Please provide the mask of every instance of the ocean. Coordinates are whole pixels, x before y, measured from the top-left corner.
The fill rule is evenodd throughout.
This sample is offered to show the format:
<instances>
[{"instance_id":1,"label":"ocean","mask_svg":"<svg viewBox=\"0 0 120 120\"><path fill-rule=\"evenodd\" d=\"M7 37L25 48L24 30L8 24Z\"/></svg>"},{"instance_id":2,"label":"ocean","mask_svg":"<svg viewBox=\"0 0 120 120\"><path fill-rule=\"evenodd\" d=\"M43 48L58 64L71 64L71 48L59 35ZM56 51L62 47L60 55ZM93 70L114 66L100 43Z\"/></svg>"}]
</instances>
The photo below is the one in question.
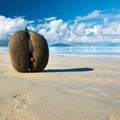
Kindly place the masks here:
<instances>
[{"instance_id":1,"label":"ocean","mask_svg":"<svg viewBox=\"0 0 120 120\"><path fill-rule=\"evenodd\" d=\"M49 46L50 56L59 56L76 57L84 57L101 58L120 58L120 42L83 42L85 43L81 42L83 43L69 43L71 44L64 43L60 43L50 44ZM8 52L8 46L0 46L0 53L2 53L7 54Z\"/></svg>"},{"instance_id":2,"label":"ocean","mask_svg":"<svg viewBox=\"0 0 120 120\"><path fill-rule=\"evenodd\" d=\"M62 56L75 57L96 57L100 58L98 57L111 58L120 58L120 42L87 42L89 43L85 42L83 43L79 43L65 44L57 43L59 44L54 44L51 46L50 47L51 54L56 55Z\"/></svg>"}]
</instances>

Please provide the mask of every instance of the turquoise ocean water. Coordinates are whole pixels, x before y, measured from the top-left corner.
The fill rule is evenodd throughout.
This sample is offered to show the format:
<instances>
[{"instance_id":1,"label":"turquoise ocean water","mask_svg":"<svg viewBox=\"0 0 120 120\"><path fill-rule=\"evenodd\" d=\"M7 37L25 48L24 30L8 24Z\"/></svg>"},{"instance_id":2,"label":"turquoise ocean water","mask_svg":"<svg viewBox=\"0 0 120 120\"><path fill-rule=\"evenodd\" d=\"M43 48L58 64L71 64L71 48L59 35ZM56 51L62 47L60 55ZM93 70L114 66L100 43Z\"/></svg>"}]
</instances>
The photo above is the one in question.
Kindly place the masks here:
<instances>
[{"instance_id":1,"label":"turquoise ocean water","mask_svg":"<svg viewBox=\"0 0 120 120\"><path fill-rule=\"evenodd\" d=\"M102 43L96 42L94 42L89 43L76 43L66 44L60 43L49 45L50 56L51 55L60 56L77 57L92 57L95 58L93 57L101 58L99 57L108 58L120 58L120 42L100 42ZM0 53L7 54L8 54L8 46L0 46Z\"/></svg>"}]
</instances>

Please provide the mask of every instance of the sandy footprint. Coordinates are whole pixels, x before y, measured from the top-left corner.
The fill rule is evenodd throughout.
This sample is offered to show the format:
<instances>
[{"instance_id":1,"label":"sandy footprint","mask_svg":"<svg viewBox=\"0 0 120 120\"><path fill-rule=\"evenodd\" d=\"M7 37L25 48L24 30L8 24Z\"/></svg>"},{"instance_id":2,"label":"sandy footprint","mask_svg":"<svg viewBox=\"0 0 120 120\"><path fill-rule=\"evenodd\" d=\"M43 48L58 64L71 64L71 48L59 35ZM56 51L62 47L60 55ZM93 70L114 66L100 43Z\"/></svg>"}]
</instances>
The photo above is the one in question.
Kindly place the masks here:
<instances>
[{"instance_id":1,"label":"sandy footprint","mask_svg":"<svg viewBox=\"0 0 120 120\"><path fill-rule=\"evenodd\" d=\"M26 108L30 101L30 96L27 94L20 94L13 96L13 98L12 98L14 102L14 104L12 108L10 109L8 113L7 112L4 118L4 120L17 120L21 120L17 118L19 117L20 119L20 117L24 118L25 115L26 117L26 112L25 108ZM24 120L29 120L27 119L26 119Z\"/></svg>"},{"instance_id":2,"label":"sandy footprint","mask_svg":"<svg viewBox=\"0 0 120 120\"><path fill-rule=\"evenodd\" d=\"M12 107L8 113L7 112L3 119L0 119L1 120L40 120L37 118L38 117L33 114L35 112L28 111L30 110L25 109L31 100L30 95L26 94L19 94L12 97L12 98L14 102L14 106Z\"/></svg>"},{"instance_id":3,"label":"sandy footprint","mask_svg":"<svg viewBox=\"0 0 120 120\"><path fill-rule=\"evenodd\" d=\"M16 111L16 112L27 107L27 105L30 101L30 96L27 94L23 95L17 95L13 96L13 101L14 99L15 104L12 110L11 109L11 113L12 111Z\"/></svg>"}]
</instances>

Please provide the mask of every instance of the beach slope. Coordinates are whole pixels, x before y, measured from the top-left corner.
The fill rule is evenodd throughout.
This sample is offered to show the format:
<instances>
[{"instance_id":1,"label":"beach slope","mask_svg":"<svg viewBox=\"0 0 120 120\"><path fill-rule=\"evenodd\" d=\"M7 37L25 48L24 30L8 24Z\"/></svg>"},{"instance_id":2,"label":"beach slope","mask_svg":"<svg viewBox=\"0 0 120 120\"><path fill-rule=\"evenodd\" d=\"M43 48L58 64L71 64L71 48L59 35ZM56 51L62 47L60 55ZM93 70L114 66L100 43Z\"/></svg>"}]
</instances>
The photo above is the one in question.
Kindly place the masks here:
<instances>
[{"instance_id":1,"label":"beach slope","mask_svg":"<svg viewBox=\"0 0 120 120\"><path fill-rule=\"evenodd\" d=\"M51 56L49 62L48 66L46 68L43 72L31 73L20 73L14 70L10 62L8 54L4 54L0 53L0 120L120 120L120 59L96 58L77 58L61 57Z\"/></svg>"}]
</instances>

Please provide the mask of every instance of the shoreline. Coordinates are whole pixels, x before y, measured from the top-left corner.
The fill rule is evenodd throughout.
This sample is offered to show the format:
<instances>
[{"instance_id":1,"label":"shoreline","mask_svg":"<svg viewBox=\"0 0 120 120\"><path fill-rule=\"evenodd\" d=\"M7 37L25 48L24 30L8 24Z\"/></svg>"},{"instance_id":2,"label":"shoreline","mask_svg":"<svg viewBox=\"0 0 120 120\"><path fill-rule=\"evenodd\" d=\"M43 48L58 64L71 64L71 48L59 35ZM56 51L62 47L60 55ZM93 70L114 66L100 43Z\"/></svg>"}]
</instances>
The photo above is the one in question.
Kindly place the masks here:
<instances>
[{"instance_id":1,"label":"shoreline","mask_svg":"<svg viewBox=\"0 0 120 120\"><path fill-rule=\"evenodd\" d=\"M110 47L109 46L105 47L108 49L104 50L104 45L102 49L102 47L98 47L97 50L93 49L95 47L90 46L81 48L81 46L78 47L77 45L75 48L75 46L71 48L72 47L53 47L49 46L49 50L50 56L61 57L80 58L107 58L105 59L110 58L120 58L120 52L119 47L118 45L116 52L115 50L115 46L112 53L111 51L112 51L112 47L110 50ZM5 47L0 46L0 54L9 54L8 51L8 46L3 46ZM76 48L77 47L79 48Z\"/></svg>"},{"instance_id":2,"label":"shoreline","mask_svg":"<svg viewBox=\"0 0 120 120\"><path fill-rule=\"evenodd\" d=\"M82 53L76 54L65 54L55 53L51 53L51 51L49 56L54 57L62 57L75 58L89 58L87 59L91 58L95 59L93 58L104 59L120 59L120 54L101 54L97 53L93 54L89 53L91 54L84 53L86 54ZM0 50L0 55L5 55L3 54L9 55L9 54L8 50L2 50L1 52Z\"/></svg>"},{"instance_id":3,"label":"shoreline","mask_svg":"<svg viewBox=\"0 0 120 120\"><path fill-rule=\"evenodd\" d=\"M30 120L62 120L115 120L120 119L120 74L119 76L120 70L120 59L116 58L109 59L103 58L82 58L54 56L50 56L49 61L47 66L43 72L31 73L20 73L14 70L10 62L8 54L1 54L0 63L0 120L6 119L7 120L23 120L21 119Z\"/></svg>"}]
</instances>

